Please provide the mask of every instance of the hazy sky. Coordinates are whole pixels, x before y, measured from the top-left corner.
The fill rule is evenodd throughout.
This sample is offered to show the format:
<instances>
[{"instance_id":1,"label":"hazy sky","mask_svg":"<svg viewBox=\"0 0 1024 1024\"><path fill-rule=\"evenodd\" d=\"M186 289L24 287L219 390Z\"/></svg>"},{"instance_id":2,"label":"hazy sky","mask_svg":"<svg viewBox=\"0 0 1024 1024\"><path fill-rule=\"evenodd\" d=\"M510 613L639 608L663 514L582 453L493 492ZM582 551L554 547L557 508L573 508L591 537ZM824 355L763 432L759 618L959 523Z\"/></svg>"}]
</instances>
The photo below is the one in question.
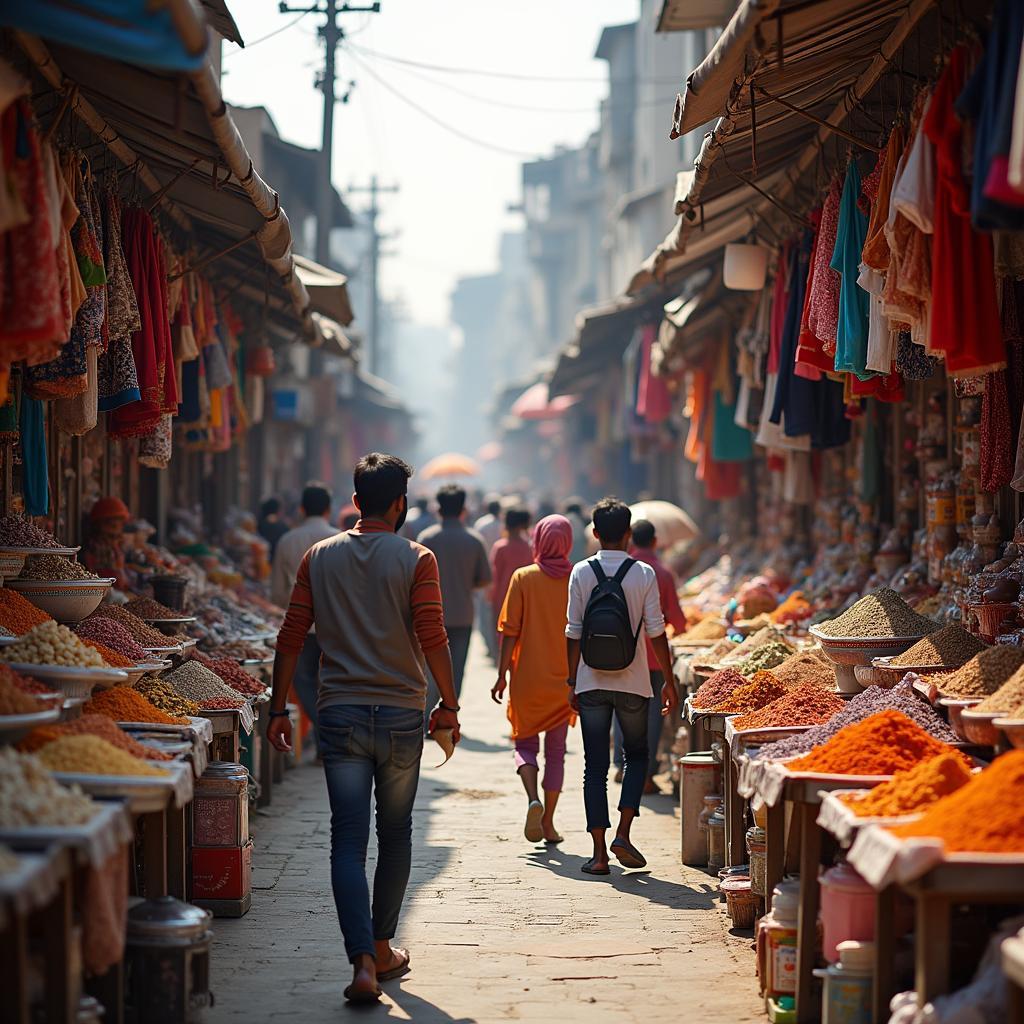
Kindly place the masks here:
<instances>
[{"instance_id":1,"label":"hazy sky","mask_svg":"<svg viewBox=\"0 0 1024 1024\"><path fill-rule=\"evenodd\" d=\"M556 144L579 145L597 125L597 104L606 94L606 63L591 59L603 26L635 20L639 0L517 0L515 4L491 0L382 0L382 13L341 15L353 51L339 48L339 97L355 79L351 102L336 109L333 180L344 192L351 183L365 184L375 172L384 184L398 183L401 192L384 198L381 228L400 233L381 269L384 295L403 298L409 319L439 325L447 322L449 296L457 276L493 270L500 230L518 226L520 217L506 212L506 205L520 199L519 166L524 159L549 153ZM313 80L324 53L316 32L321 15L278 14L278 0L233 0L230 6L248 47L224 46L224 94L230 103L268 107L283 137L305 146L319 146L322 102ZM511 76L495 77L411 67L386 57L451 68L482 69ZM470 137L462 139L427 115ZM348 201L358 209L366 200L361 195Z\"/></svg>"}]
</instances>

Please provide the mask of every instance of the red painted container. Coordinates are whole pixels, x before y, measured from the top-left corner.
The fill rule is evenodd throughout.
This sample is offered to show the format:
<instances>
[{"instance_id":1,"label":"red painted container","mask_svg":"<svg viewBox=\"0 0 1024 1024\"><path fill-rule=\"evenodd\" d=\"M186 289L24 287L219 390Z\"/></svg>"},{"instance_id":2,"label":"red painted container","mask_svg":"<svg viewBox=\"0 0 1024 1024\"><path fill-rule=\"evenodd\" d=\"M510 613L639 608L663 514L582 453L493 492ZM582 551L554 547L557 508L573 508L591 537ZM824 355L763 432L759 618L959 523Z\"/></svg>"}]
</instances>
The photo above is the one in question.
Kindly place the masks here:
<instances>
[{"instance_id":1,"label":"red painted container","mask_svg":"<svg viewBox=\"0 0 1024 1024\"><path fill-rule=\"evenodd\" d=\"M253 843L251 839L240 847L213 848L193 847L192 852L192 899L221 900L241 900L249 894L251 886Z\"/></svg>"}]
</instances>

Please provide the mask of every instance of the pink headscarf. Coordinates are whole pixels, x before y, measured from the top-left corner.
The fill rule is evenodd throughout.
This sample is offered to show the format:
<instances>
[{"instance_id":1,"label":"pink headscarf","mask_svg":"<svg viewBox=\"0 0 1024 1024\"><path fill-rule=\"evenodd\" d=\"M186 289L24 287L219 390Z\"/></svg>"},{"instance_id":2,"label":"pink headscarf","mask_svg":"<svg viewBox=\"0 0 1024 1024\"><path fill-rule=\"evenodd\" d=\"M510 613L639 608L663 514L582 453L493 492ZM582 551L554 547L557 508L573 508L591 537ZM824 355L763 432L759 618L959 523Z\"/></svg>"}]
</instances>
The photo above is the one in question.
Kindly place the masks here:
<instances>
[{"instance_id":1,"label":"pink headscarf","mask_svg":"<svg viewBox=\"0 0 1024 1024\"><path fill-rule=\"evenodd\" d=\"M562 515L554 514L546 517L538 522L533 533L533 555L534 561L546 575L555 578L564 578L570 575L573 566L568 557L573 544L573 528L569 520Z\"/></svg>"}]
</instances>

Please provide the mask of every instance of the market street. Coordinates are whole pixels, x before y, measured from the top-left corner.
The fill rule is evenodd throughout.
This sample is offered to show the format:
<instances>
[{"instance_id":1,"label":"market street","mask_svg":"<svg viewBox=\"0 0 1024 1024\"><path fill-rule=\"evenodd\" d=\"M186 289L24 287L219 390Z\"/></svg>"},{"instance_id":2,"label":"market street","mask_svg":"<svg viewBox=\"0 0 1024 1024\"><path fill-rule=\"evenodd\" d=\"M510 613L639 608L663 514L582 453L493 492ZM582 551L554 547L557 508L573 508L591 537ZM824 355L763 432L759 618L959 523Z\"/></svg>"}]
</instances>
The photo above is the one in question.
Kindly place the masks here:
<instances>
[{"instance_id":1,"label":"market street","mask_svg":"<svg viewBox=\"0 0 1024 1024\"><path fill-rule=\"evenodd\" d=\"M530 1020L667 1021L681 1015L710 1024L738 1024L763 1018L752 972L750 938L731 936L708 874L680 866L678 813L670 796L647 799L634 836L650 861L651 871L625 874L615 866L610 880L585 878L578 870L588 852L581 795L582 759L578 729L570 735L565 794L558 819L566 841L560 849L532 847L521 838L524 799L513 769L504 714L487 698L494 671L475 641L463 695L465 737L445 768L423 771L415 817L414 862L406 912L396 942L411 949L413 970L405 979L384 984L388 1017L419 1022ZM329 881L329 813L321 769L308 765L289 773L269 812L252 818L256 848L252 910L243 920L216 920L212 986L217 1005L207 1014L211 1023L280 1018L303 1022L324 1021L360 1011L344 1008L341 992L348 979ZM437 748L429 743L423 762L432 766L442 758Z\"/></svg>"}]
</instances>

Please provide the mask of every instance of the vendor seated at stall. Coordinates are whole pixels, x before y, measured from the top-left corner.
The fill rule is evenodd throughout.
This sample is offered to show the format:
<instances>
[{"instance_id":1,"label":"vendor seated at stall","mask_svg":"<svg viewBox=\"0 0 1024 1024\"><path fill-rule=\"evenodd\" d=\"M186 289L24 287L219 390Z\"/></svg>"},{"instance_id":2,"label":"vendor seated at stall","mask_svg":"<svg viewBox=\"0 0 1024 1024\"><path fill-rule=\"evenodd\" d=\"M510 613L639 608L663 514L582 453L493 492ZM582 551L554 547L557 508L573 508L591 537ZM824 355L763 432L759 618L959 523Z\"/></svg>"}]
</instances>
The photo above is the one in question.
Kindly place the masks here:
<instances>
[{"instance_id":1,"label":"vendor seated at stall","mask_svg":"<svg viewBox=\"0 0 1024 1024\"><path fill-rule=\"evenodd\" d=\"M127 589L129 582L126 569L124 531L130 516L129 508L118 498L110 496L99 499L89 512L89 535L80 555L82 563L93 572L102 577L115 579L115 586L119 589Z\"/></svg>"}]
</instances>

